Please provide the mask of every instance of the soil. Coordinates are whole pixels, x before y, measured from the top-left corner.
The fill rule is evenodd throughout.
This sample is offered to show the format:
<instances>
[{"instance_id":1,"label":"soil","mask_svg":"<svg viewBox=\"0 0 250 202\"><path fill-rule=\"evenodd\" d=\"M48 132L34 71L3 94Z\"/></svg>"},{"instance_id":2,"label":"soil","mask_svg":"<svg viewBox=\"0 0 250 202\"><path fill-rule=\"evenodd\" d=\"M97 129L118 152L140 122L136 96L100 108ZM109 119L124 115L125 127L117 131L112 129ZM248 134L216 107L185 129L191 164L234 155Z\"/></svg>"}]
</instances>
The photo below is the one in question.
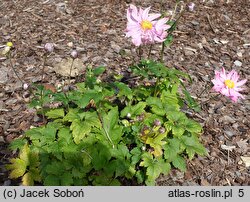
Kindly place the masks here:
<instances>
[{"instance_id":1,"label":"soil","mask_svg":"<svg viewBox=\"0 0 250 202\"><path fill-rule=\"evenodd\" d=\"M157 185L250 185L250 169L240 157L250 157L249 141L250 133L250 96L249 92L250 82L250 5L248 0L196 0L194 11L188 11L184 13L174 34L174 40L171 46L165 49L164 62L168 67L174 67L191 75L193 83L187 85L191 93L200 103L202 110L198 114L192 111L188 112L190 116L201 123L204 129L201 139L207 150L209 155L205 157L196 157L188 163L188 168L186 174L175 169L168 176L160 176L157 181ZM124 32L126 25L126 10L130 2L143 8L150 6L153 11L163 10L169 12L174 10L175 0L170 0L162 4L160 0L145 1L105 0L101 1L91 0L73 0L69 1L55 0L24 0L20 1L8 0L0 0L0 45L4 45L8 41L12 41L14 45L12 62L23 81L28 84L41 82L41 77L43 65L44 44L50 42L55 44L55 50L50 56L45 67L45 78L42 82L53 87L61 83L65 78L55 73L54 65L58 60L69 57L72 47L76 48L85 67L89 65L96 66L103 65L107 67L107 75L116 74L126 74L128 66L138 59L135 53L135 48L129 39L125 38ZM29 93L22 88L22 84L17 78L10 66L9 60L1 55L0 62L0 185L13 185L19 183L8 178L8 174L4 166L14 154L8 148L8 144L15 138L21 135L32 126L40 125L39 118L35 115L35 111L27 107L30 100ZM243 92L245 99L233 104L228 98L221 96L211 90L212 86L211 81L214 76L214 71L222 67L227 70L236 69L242 79L248 79ZM160 45L154 45L152 55L155 59L159 58ZM231 146L236 146L230 152L222 145Z\"/></svg>"}]
</instances>

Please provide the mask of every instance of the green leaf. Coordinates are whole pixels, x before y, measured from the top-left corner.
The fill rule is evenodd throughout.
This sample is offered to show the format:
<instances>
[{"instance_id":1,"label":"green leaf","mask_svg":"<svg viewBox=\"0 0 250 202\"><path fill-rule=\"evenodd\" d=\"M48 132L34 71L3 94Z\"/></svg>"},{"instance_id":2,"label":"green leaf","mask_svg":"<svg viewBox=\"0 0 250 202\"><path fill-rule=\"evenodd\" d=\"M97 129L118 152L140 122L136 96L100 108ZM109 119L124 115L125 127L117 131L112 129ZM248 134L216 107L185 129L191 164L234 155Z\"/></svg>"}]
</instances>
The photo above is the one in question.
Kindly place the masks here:
<instances>
[{"instance_id":1,"label":"green leaf","mask_svg":"<svg viewBox=\"0 0 250 202\"><path fill-rule=\"evenodd\" d=\"M104 66L99 66L101 67L98 67L94 69L93 70L93 74L96 76L98 76L102 74L103 72L104 74L105 68Z\"/></svg>"},{"instance_id":2,"label":"green leaf","mask_svg":"<svg viewBox=\"0 0 250 202\"><path fill-rule=\"evenodd\" d=\"M28 172L32 178L34 182L35 181L41 182L40 168L38 167L31 167ZM40 164L40 162L37 163Z\"/></svg>"},{"instance_id":3,"label":"green leaf","mask_svg":"<svg viewBox=\"0 0 250 202\"><path fill-rule=\"evenodd\" d=\"M62 142L63 144L67 143L65 144L69 144L72 138L71 134L70 133L70 129L65 127L66 128L61 128L58 132L58 142Z\"/></svg>"},{"instance_id":4,"label":"green leaf","mask_svg":"<svg viewBox=\"0 0 250 202\"><path fill-rule=\"evenodd\" d=\"M160 116L164 116L166 113L162 103L160 99L161 98L153 97L148 97L146 101L146 102L150 107L151 105L151 111L156 114Z\"/></svg>"},{"instance_id":5,"label":"green leaf","mask_svg":"<svg viewBox=\"0 0 250 202\"><path fill-rule=\"evenodd\" d=\"M62 173L63 175L64 170L64 167L62 163L58 161L52 161L51 163L47 165L45 169L47 174L58 175L59 177Z\"/></svg>"},{"instance_id":6,"label":"green leaf","mask_svg":"<svg viewBox=\"0 0 250 202\"><path fill-rule=\"evenodd\" d=\"M189 81L193 81L192 80L189 74L186 73L173 68L171 69L169 69L168 74L169 72L169 76L172 80L173 78L177 83L177 81L180 82L180 76L184 77L185 78L189 79Z\"/></svg>"},{"instance_id":7,"label":"green leaf","mask_svg":"<svg viewBox=\"0 0 250 202\"><path fill-rule=\"evenodd\" d=\"M140 148L136 147L129 152L132 154L131 159L131 164L134 165L137 163L138 163L141 158L141 156L142 152Z\"/></svg>"},{"instance_id":8,"label":"green leaf","mask_svg":"<svg viewBox=\"0 0 250 202\"><path fill-rule=\"evenodd\" d=\"M141 114L144 112L144 108L146 107L146 103L144 102L140 102L135 105L125 107L121 112L121 117L123 117L127 116L128 113L130 113L132 118L136 118L134 117Z\"/></svg>"},{"instance_id":9,"label":"green leaf","mask_svg":"<svg viewBox=\"0 0 250 202\"><path fill-rule=\"evenodd\" d=\"M173 35L171 34L169 34L165 40L164 43L165 46L170 46L173 41Z\"/></svg>"},{"instance_id":10,"label":"green leaf","mask_svg":"<svg viewBox=\"0 0 250 202\"><path fill-rule=\"evenodd\" d=\"M46 127L44 129L42 133L43 136L46 141L47 142L54 141L55 139L56 134L58 129L60 128L60 124L58 122L58 124L55 122L50 122L52 123L48 123Z\"/></svg>"},{"instance_id":11,"label":"green leaf","mask_svg":"<svg viewBox=\"0 0 250 202\"><path fill-rule=\"evenodd\" d=\"M144 172L142 170L138 170L135 175L137 179L137 182L140 184L144 182L145 176Z\"/></svg>"},{"instance_id":12,"label":"green leaf","mask_svg":"<svg viewBox=\"0 0 250 202\"><path fill-rule=\"evenodd\" d=\"M129 167L129 163L123 160L119 159L115 159L111 161L110 161L107 166L106 165L104 169L106 173L111 174L115 173L115 177L121 176L125 174L128 171Z\"/></svg>"},{"instance_id":13,"label":"green leaf","mask_svg":"<svg viewBox=\"0 0 250 202\"><path fill-rule=\"evenodd\" d=\"M145 182L146 182L147 185L155 185L155 179L162 173L163 173L167 174L170 170L170 164L165 161L164 159L160 158L153 158L153 156L152 155L148 153L144 153L142 156L142 160L143 160L140 164L140 166L143 166L147 168L146 171L147 178Z\"/></svg>"},{"instance_id":14,"label":"green leaf","mask_svg":"<svg viewBox=\"0 0 250 202\"><path fill-rule=\"evenodd\" d=\"M54 101L61 102L65 105L67 105L69 101L68 98L64 92L58 92L60 93L55 93L53 94L54 98Z\"/></svg>"},{"instance_id":15,"label":"green leaf","mask_svg":"<svg viewBox=\"0 0 250 202\"><path fill-rule=\"evenodd\" d=\"M67 121L72 122L75 120L80 120L80 118L79 114L81 114L79 111L79 109L71 109L73 108L69 109L69 111L63 119L63 121Z\"/></svg>"},{"instance_id":16,"label":"green leaf","mask_svg":"<svg viewBox=\"0 0 250 202\"><path fill-rule=\"evenodd\" d=\"M101 173L97 173L99 174L95 176L91 176L90 175L89 180L94 181L91 183L95 186L119 186L121 185L119 181L116 179L112 179L114 178L107 175L105 173L99 172Z\"/></svg>"},{"instance_id":17,"label":"green leaf","mask_svg":"<svg viewBox=\"0 0 250 202\"><path fill-rule=\"evenodd\" d=\"M118 107L114 107L107 113L109 114L103 114L102 117L103 133L106 137L108 140L112 145L114 148L114 144L119 142L121 140L122 132L122 128L118 123L119 116Z\"/></svg>"},{"instance_id":18,"label":"green leaf","mask_svg":"<svg viewBox=\"0 0 250 202\"><path fill-rule=\"evenodd\" d=\"M200 107L197 102L193 99L188 91L184 89L183 92L185 96L185 100L187 101L188 106L195 110L197 112L201 111Z\"/></svg>"},{"instance_id":19,"label":"green leaf","mask_svg":"<svg viewBox=\"0 0 250 202\"><path fill-rule=\"evenodd\" d=\"M70 131L71 130L73 135L74 141L77 144L81 143L80 142L84 137L90 133L91 129L91 124L90 126L87 122L83 121L76 120L74 121L73 121L70 127Z\"/></svg>"},{"instance_id":20,"label":"green leaf","mask_svg":"<svg viewBox=\"0 0 250 202\"><path fill-rule=\"evenodd\" d=\"M161 166L162 170L162 173L165 175L169 174L170 170L171 170L171 166L170 163L165 162L163 161Z\"/></svg>"},{"instance_id":21,"label":"green leaf","mask_svg":"<svg viewBox=\"0 0 250 202\"><path fill-rule=\"evenodd\" d=\"M77 83L76 85L78 89L81 93L86 91L86 86L84 82L80 83Z\"/></svg>"},{"instance_id":22,"label":"green leaf","mask_svg":"<svg viewBox=\"0 0 250 202\"><path fill-rule=\"evenodd\" d=\"M176 157L181 151L180 147L181 143L180 145L180 140L176 138L172 138L174 139L168 139L168 144L166 144L163 146L164 150L164 158L169 162L173 161Z\"/></svg>"},{"instance_id":23,"label":"green leaf","mask_svg":"<svg viewBox=\"0 0 250 202\"><path fill-rule=\"evenodd\" d=\"M116 146L118 147L116 147L111 150L112 154L113 157L118 158L124 160L127 158L131 158L129 157L131 156L127 147L127 146L121 143Z\"/></svg>"},{"instance_id":24,"label":"green leaf","mask_svg":"<svg viewBox=\"0 0 250 202\"><path fill-rule=\"evenodd\" d=\"M179 111L180 108L178 99L176 94L172 93L168 91L163 90L161 95L161 99L165 109L167 112L168 113L170 111Z\"/></svg>"},{"instance_id":25,"label":"green leaf","mask_svg":"<svg viewBox=\"0 0 250 202\"><path fill-rule=\"evenodd\" d=\"M84 119L87 125L90 125L92 127L101 128L101 126L102 126L98 116L96 112L85 112L84 115Z\"/></svg>"},{"instance_id":26,"label":"green leaf","mask_svg":"<svg viewBox=\"0 0 250 202\"><path fill-rule=\"evenodd\" d=\"M192 133L200 133L202 130L202 128L200 124L193 120L188 119L186 122L185 128L186 126L186 130Z\"/></svg>"},{"instance_id":27,"label":"green leaf","mask_svg":"<svg viewBox=\"0 0 250 202\"><path fill-rule=\"evenodd\" d=\"M174 166L175 167L179 169L184 172L186 171L186 162L184 158L179 155L177 155L173 160L172 162Z\"/></svg>"},{"instance_id":28,"label":"green leaf","mask_svg":"<svg viewBox=\"0 0 250 202\"><path fill-rule=\"evenodd\" d=\"M125 175L126 178L128 179L132 179L134 177L136 173L135 166L129 166L129 162L127 162L127 163L129 167L126 172Z\"/></svg>"},{"instance_id":29,"label":"green leaf","mask_svg":"<svg viewBox=\"0 0 250 202\"><path fill-rule=\"evenodd\" d=\"M60 108L58 109L52 109L45 113L47 114L45 114L48 118L52 119L63 118L64 116L64 109Z\"/></svg>"},{"instance_id":30,"label":"green leaf","mask_svg":"<svg viewBox=\"0 0 250 202\"><path fill-rule=\"evenodd\" d=\"M146 167L147 169L146 175L153 177L155 180L158 177L161 172L161 168L158 166L160 165L156 163L158 162L154 160L152 155L148 153L144 153L142 156L142 160L143 160L140 164L140 166Z\"/></svg>"},{"instance_id":31,"label":"green leaf","mask_svg":"<svg viewBox=\"0 0 250 202\"><path fill-rule=\"evenodd\" d=\"M100 143L97 143L92 149L91 153L92 159L92 161L94 169L99 170L102 168L106 168L105 167L107 163L111 158L111 154L108 147Z\"/></svg>"},{"instance_id":32,"label":"green leaf","mask_svg":"<svg viewBox=\"0 0 250 202\"><path fill-rule=\"evenodd\" d=\"M73 178L72 174L68 171L64 173L63 174L61 177L61 185L64 186L69 186L73 184Z\"/></svg>"},{"instance_id":33,"label":"green leaf","mask_svg":"<svg viewBox=\"0 0 250 202\"><path fill-rule=\"evenodd\" d=\"M185 127L184 129L183 126L180 124L176 125L172 127L172 132L174 135L179 137L183 135L185 131Z\"/></svg>"},{"instance_id":34,"label":"green leaf","mask_svg":"<svg viewBox=\"0 0 250 202\"><path fill-rule=\"evenodd\" d=\"M10 144L9 146L11 150L15 150L23 148L26 143L27 143L27 139L21 138L17 138L19 139L14 139Z\"/></svg>"},{"instance_id":35,"label":"green leaf","mask_svg":"<svg viewBox=\"0 0 250 202\"><path fill-rule=\"evenodd\" d=\"M121 82L116 82L114 83L117 88L119 89L118 96L119 97L125 96L126 97L131 100L133 96L132 90L125 84Z\"/></svg>"},{"instance_id":36,"label":"green leaf","mask_svg":"<svg viewBox=\"0 0 250 202\"><path fill-rule=\"evenodd\" d=\"M199 141L199 140L196 136L192 134L191 136L187 136L185 135L181 137L182 144L183 144L186 149L186 151L189 157L189 159L192 159L193 158L195 153L196 153L200 155L206 155L207 153L206 149L204 147Z\"/></svg>"},{"instance_id":37,"label":"green leaf","mask_svg":"<svg viewBox=\"0 0 250 202\"><path fill-rule=\"evenodd\" d=\"M143 63L147 69L148 70L148 74L149 74L155 77L165 77L167 74L168 70L164 64L162 63L157 62L148 60L146 61L143 62Z\"/></svg>"},{"instance_id":38,"label":"green leaf","mask_svg":"<svg viewBox=\"0 0 250 202\"><path fill-rule=\"evenodd\" d=\"M167 113L167 118L171 121L177 123L183 123L183 124L185 123L187 119L186 115L182 112L178 111L169 111L169 113Z\"/></svg>"},{"instance_id":39,"label":"green leaf","mask_svg":"<svg viewBox=\"0 0 250 202\"><path fill-rule=\"evenodd\" d=\"M61 185L60 182L60 176L53 175L49 175L45 177L44 184L46 186L60 186Z\"/></svg>"},{"instance_id":40,"label":"green leaf","mask_svg":"<svg viewBox=\"0 0 250 202\"><path fill-rule=\"evenodd\" d=\"M63 155L75 153L77 151L78 147L73 141L71 141L67 144L65 144L65 143L61 145L60 146L61 153L62 152L65 154Z\"/></svg>"},{"instance_id":41,"label":"green leaf","mask_svg":"<svg viewBox=\"0 0 250 202\"><path fill-rule=\"evenodd\" d=\"M45 128L46 127L40 127L38 128L33 128L25 132L25 135L31 139L32 140L40 140L41 138L42 136L43 138L43 132Z\"/></svg>"},{"instance_id":42,"label":"green leaf","mask_svg":"<svg viewBox=\"0 0 250 202\"><path fill-rule=\"evenodd\" d=\"M103 97L102 93L97 91L97 90L92 89L90 90L89 90L84 93L78 94L73 98L72 98L75 103L81 108L84 108L89 104L90 100L94 100L95 103L98 103L101 99L102 101Z\"/></svg>"}]
</instances>

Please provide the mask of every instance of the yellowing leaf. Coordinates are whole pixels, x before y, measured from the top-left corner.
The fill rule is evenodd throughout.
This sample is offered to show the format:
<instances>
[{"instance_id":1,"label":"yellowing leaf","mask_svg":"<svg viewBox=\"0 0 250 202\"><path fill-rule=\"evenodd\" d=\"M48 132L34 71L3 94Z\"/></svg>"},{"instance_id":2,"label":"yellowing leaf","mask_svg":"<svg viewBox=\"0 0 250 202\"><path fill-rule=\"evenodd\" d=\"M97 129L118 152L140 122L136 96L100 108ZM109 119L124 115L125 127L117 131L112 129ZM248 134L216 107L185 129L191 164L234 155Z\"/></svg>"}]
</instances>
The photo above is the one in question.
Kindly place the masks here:
<instances>
[{"instance_id":1,"label":"yellowing leaf","mask_svg":"<svg viewBox=\"0 0 250 202\"><path fill-rule=\"evenodd\" d=\"M156 157L158 157L162 155L163 154L161 146L157 145L159 146L155 146L154 149L155 150L151 153Z\"/></svg>"},{"instance_id":2,"label":"yellowing leaf","mask_svg":"<svg viewBox=\"0 0 250 202\"><path fill-rule=\"evenodd\" d=\"M26 164L26 166L29 166L30 163L29 162L30 149L28 145L29 144L25 144L23 148L20 153L20 159L22 159Z\"/></svg>"},{"instance_id":3,"label":"yellowing leaf","mask_svg":"<svg viewBox=\"0 0 250 202\"><path fill-rule=\"evenodd\" d=\"M22 185L27 186L33 186L34 185L34 181L31 174L29 172L25 174L22 179Z\"/></svg>"},{"instance_id":4,"label":"yellowing leaf","mask_svg":"<svg viewBox=\"0 0 250 202\"><path fill-rule=\"evenodd\" d=\"M26 162L24 160L17 158L16 159L12 159L10 160L11 164L6 165L6 169L11 170L12 170L9 176L10 176L11 179L13 179L23 176L26 171Z\"/></svg>"}]
</instances>

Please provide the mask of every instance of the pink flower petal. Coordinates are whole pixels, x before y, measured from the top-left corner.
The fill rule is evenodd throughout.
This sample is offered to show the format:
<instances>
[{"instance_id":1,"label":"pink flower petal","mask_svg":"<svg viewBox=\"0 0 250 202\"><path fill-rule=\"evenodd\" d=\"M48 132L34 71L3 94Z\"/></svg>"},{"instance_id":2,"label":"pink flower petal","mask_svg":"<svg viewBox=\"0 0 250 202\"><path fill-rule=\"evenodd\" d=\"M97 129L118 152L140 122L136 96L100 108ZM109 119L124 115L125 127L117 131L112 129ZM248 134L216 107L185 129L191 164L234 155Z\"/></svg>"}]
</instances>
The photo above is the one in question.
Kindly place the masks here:
<instances>
[{"instance_id":1,"label":"pink flower petal","mask_svg":"<svg viewBox=\"0 0 250 202\"><path fill-rule=\"evenodd\" d=\"M143 11L142 18L143 19L148 20L148 15L150 8L149 6L148 8L147 8Z\"/></svg>"},{"instance_id":2,"label":"pink flower petal","mask_svg":"<svg viewBox=\"0 0 250 202\"><path fill-rule=\"evenodd\" d=\"M235 85L236 87L244 85L247 81L247 79L243 79L245 80L242 80L236 83Z\"/></svg>"},{"instance_id":3,"label":"pink flower petal","mask_svg":"<svg viewBox=\"0 0 250 202\"><path fill-rule=\"evenodd\" d=\"M243 90L245 88L238 87L245 84L247 80L242 80L238 82L239 77L238 73L234 70L231 71L227 74L224 68L222 68L221 71L215 71L215 78L212 80L211 81L214 85L212 89L230 98L233 102L237 102L238 98L244 99L243 95L239 93L239 92ZM234 84L229 87L225 84L225 80L231 80Z\"/></svg>"},{"instance_id":4,"label":"pink flower petal","mask_svg":"<svg viewBox=\"0 0 250 202\"><path fill-rule=\"evenodd\" d=\"M160 17L162 15L160 14L152 14L148 16L148 20L151 21L152 21Z\"/></svg>"}]
</instances>

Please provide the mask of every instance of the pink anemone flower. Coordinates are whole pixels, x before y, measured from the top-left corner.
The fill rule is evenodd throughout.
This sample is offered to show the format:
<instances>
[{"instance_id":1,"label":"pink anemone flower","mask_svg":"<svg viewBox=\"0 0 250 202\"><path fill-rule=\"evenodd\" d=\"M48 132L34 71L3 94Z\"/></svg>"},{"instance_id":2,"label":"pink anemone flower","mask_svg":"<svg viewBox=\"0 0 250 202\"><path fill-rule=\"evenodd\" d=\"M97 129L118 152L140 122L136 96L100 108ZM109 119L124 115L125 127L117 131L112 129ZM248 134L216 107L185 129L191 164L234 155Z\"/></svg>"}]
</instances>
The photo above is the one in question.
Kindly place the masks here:
<instances>
[{"instance_id":1,"label":"pink anemone flower","mask_svg":"<svg viewBox=\"0 0 250 202\"><path fill-rule=\"evenodd\" d=\"M132 38L132 42L135 46L139 46L143 44L150 44L158 42L163 42L167 36L168 34L166 30L170 28L171 26L166 24L168 20L168 18L162 18L158 20L156 19L160 18L161 14L149 14L150 7L146 8L145 10L141 8L140 7L138 11L137 6L131 5L130 6L127 10L127 20L126 37L130 37Z\"/></svg>"},{"instance_id":2,"label":"pink anemone flower","mask_svg":"<svg viewBox=\"0 0 250 202\"><path fill-rule=\"evenodd\" d=\"M224 68L223 67L221 71L215 71L215 77L212 81L213 85L214 83L213 90L214 90L230 98L233 102L237 102L238 98L240 98L244 99L243 94L242 96L239 92L243 90L243 89L241 86L245 84L247 80L246 79L244 80L238 81L239 77L238 73L234 70L231 71L227 74Z\"/></svg>"}]
</instances>

